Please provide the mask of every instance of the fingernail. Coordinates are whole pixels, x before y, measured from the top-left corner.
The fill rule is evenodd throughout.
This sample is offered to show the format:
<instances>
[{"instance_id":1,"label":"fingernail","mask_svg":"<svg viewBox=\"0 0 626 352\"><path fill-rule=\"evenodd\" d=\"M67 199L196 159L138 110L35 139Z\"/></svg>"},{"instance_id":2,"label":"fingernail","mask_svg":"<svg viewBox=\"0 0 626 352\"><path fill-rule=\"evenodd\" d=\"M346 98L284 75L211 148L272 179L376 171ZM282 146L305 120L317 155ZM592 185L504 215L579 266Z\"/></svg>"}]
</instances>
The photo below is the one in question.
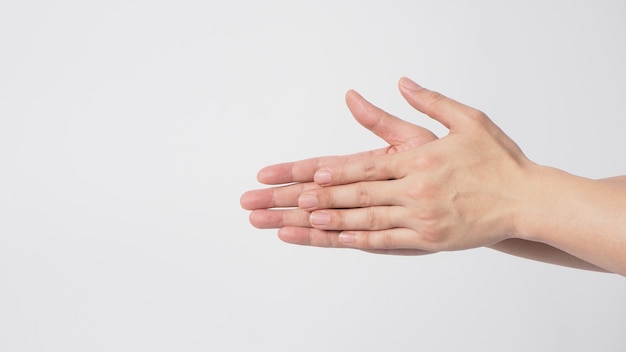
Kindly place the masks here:
<instances>
[{"instance_id":1,"label":"fingernail","mask_svg":"<svg viewBox=\"0 0 626 352\"><path fill-rule=\"evenodd\" d=\"M321 226L328 224L330 220L330 216L328 213L324 212L313 212L310 216L310 221L312 225L316 225Z\"/></svg>"},{"instance_id":2,"label":"fingernail","mask_svg":"<svg viewBox=\"0 0 626 352\"><path fill-rule=\"evenodd\" d=\"M400 80L399 84L403 87L409 90L419 90L423 88L415 82L410 79L406 77L402 77Z\"/></svg>"},{"instance_id":3,"label":"fingernail","mask_svg":"<svg viewBox=\"0 0 626 352\"><path fill-rule=\"evenodd\" d=\"M314 178L314 182L320 185L322 185L330 183L331 179L331 175L329 171L324 170L320 170L315 173Z\"/></svg>"},{"instance_id":4,"label":"fingernail","mask_svg":"<svg viewBox=\"0 0 626 352\"><path fill-rule=\"evenodd\" d=\"M300 208L312 208L316 206L317 206L317 197L313 195L310 194L306 194L299 197L298 204Z\"/></svg>"},{"instance_id":5,"label":"fingernail","mask_svg":"<svg viewBox=\"0 0 626 352\"><path fill-rule=\"evenodd\" d=\"M341 232L338 237L338 240L343 243L351 243L355 242L356 236L357 235L353 232Z\"/></svg>"}]
</instances>

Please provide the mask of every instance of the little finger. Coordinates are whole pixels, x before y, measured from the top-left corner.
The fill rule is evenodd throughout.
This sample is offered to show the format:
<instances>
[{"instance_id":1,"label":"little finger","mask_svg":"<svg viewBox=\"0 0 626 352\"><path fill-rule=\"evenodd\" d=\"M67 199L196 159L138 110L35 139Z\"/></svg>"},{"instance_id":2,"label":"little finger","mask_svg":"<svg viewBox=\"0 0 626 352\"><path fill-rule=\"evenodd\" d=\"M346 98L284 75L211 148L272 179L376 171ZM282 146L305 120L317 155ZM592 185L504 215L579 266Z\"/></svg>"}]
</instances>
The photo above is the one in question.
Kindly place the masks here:
<instances>
[{"instance_id":1,"label":"little finger","mask_svg":"<svg viewBox=\"0 0 626 352\"><path fill-rule=\"evenodd\" d=\"M339 242L348 247L366 250L403 249L416 249L429 250L426 248L421 248L418 234L414 230L405 228L395 228L386 230L370 231L344 231L339 234L338 238Z\"/></svg>"},{"instance_id":2,"label":"little finger","mask_svg":"<svg viewBox=\"0 0 626 352\"><path fill-rule=\"evenodd\" d=\"M332 248L345 248L347 247L338 241L338 231L326 231L308 227L283 227L278 232L278 237L283 241L287 243L301 245Z\"/></svg>"}]
</instances>

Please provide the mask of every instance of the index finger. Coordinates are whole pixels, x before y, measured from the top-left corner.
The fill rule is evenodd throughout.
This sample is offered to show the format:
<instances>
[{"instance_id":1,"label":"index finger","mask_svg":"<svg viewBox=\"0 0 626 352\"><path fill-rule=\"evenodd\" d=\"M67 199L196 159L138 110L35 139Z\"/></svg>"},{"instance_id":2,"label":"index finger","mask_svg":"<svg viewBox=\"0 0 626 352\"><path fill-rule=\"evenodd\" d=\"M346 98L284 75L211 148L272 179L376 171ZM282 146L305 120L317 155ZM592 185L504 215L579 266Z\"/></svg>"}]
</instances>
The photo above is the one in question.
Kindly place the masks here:
<instances>
[{"instance_id":1,"label":"index finger","mask_svg":"<svg viewBox=\"0 0 626 352\"><path fill-rule=\"evenodd\" d=\"M375 155L386 154L390 147L386 147L380 149L343 156L330 156L313 158L297 161L277 164L265 167L258 172L257 179L261 183L269 185L276 185L297 182L301 183L308 182L312 182L315 173L318 169L326 167L332 167L346 163L366 159Z\"/></svg>"},{"instance_id":2,"label":"index finger","mask_svg":"<svg viewBox=\"0 0 626 352\"><path fill-rule=\"evenodd\" d=\"M324 167L315 172L314 181L321 186L340 185L344 185L364 181L379 181L403 178L405 175L404 167L398 167L404 164L400 161L406 159L401 157L407 152L382 155L376 155L352 162L345 163L331 167Z\"/></svg>"}]
</instances>

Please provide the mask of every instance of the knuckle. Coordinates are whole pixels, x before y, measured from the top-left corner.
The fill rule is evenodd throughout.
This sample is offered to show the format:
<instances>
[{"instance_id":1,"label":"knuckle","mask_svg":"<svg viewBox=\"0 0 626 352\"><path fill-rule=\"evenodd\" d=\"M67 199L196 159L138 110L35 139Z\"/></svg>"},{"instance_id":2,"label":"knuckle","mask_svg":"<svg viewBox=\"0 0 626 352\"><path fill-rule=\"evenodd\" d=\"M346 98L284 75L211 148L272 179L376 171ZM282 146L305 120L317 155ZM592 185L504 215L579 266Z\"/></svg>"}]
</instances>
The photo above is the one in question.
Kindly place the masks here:
<instances>
[{"instance_id":1,"label":"knuckle","mask_svg":"<svg viewBox=\"0 0 626 352\"><path fill-rule=\"evenodd\" d=\"M302 181L307 178L306 177L307 174L310 173L310 168L308 165L297 163L296 163L292 165L291 170L291 182L297 182Z\"/></svg>"},{"instance_id":2,"label":"knuckle","mask_svg":"<svg viewBox=\"0 0 626 352\"><path fill-rule=\"evenodd\" d=\"M384 162L379 163L380 175L379 179L394 179L397 175L397 171L402 164L398 163L398 158L393 157L388 159Z\"/></svg>"},{"instance_id":3,"label":"knuckle","mask_svg":"<svg viewBox=\"0 0 626 352\"><path fill-rule=\"evenodd\" d=\"M375 208L367 208L366 214L367 224L369 229L375 229L373 230L380 228L380 220Z\"/></svg>"},{"instance_id":4,"label":"knuckle","mask_svg":"<svg viewBox=\"0 0 626 352\"><path fill-rule=\"evenodd\" d=\"M315 229L308 229L308 245L316 247L334 247L333 237L331 232Z\"/></svg>"},{"instance_id":5,"label":"knuckle","mask_svg":"<svg viewBox=\"0 0 626 352\"><path fill-rule=\"evenodd\" d=\"M372 180L376 178L377 172L377 164L375 160L373 159L368 159L363 163L362 168L362 174L364 179L367 180Z\"/></svg>"},{"instance_id":6,"label":"knuckle","mask_svg":"<svg viewBox=\"0 0 626 352\"><path fill-rule=\"evenodd\" d=\"M362 182L361 182L357 184L357 197L358 205L361 207L365 207L369 206L370 202L370 193L366 184Z\"/></svg>"},{"instance_id":7,"label":"knuckle","mask_svg":"<svg viewBox=\"0 0 626 352\"><path fill-rule=\"evenodd\" d=\"M413 201L418 201L422 202L431 198L435 192L435 187L426 180L419 180L414 183L407 193L408 197Z\"/></svg>"},{"instance_id":8,"label":"knuckle","mask_svg":"<svg viewBox=\"0 0 626 352\"><path fill-rule=\"evenodd\" d=\"M439 166L441 162L441 158L433 152L425 152L419 154L412 159L412 164L419 170L431 170Z\"/></svg>"},{"instance_id":9,"label":"knuckle","mask_svg":"<svg viewBox=\"0 0 626 352\"><path fill-rule=\"evenodd\" d=\"M309 245L316 246L316 238L314 235L314 229L310 228L309 228L307 232L307 241L304 242L304 244Z\"/></svg>"},{"instance_id":10,"label":"knuckle","mask_svg":"<svg viewBox=\"0 0 626 352\"><path fill-rule=\"evenodd\" d=\"M389 248L387 249L395 248L394 243L395 245L394 237L392 233L388 231L386 231L382 233L382 244L384 247L382 248Z\"/></svg>"},{"instance_id":11,"label":"knuckle","mask_svg":"<svg viewBox=\"0 0 626 352\"><path fill-rule=\"evenodd\" d=\"M395 245L396 242L392 232L390 231L383 231L381 232L368 232L364 242L364 248L373 249L389 249L396 248Z\"/></svg>"},{"instance_id":12,"label":"knuckle","mask_svg":"<svg viewBox=\"0 0 626 352\"><path fill-rule=\"evenodd\" d=\"M377 239L375 237L372 232L368 232L364 237L364 246L365 248L374 249L379 248Z\"/></svg>"},{"instance_id":13,"label":"knuckle","mask_svg":"<svg viewBox=\"0 0 626 352\"><path fill-rule=\"evenodd\" d=\"M471 108L467 114L466 114L469 120L479 126L484 126L488 125L489 121L490 121L488 117L485 113L480 110L475 109Z\"/></svg>"},{"instance_id":14,"label":"knuckle","mask_svg":"<svg viewBox=\"0 0 626 352\"><path fill-rule=\"evenodd\" d=\"M440 250L444 248L446 243L449 241L449 231L443 226L434 221L429 221L427 225L423 227L419 233L422 240L427 243L431 250Z\"/></svg>"},{"instance_id":15,"label":"knuckle","mask_svg":"<svg viewBox=\"0 0 626 352\"><path fill-rule=\"evenodd\" d=\"M441 240L440 232L433 228L423 228L420 232L420 236L422 240L432 246L433 246L440 242Z\"/></svg>"},{"instance_id":16,"label":"knuckle","mask_svg":"<svg viewBox=\"0 0 626 352\"><path fill-rule=\"evenodd\" d=\"M277 227L292 226L307 226L309 223L309 212L298 210L287 210L282 212L282 217L280 222Z\"/></svg>"},{"instance_id":17,"label":"knuckle","mask_svg":"<svg viewBox=\"0 0 626 352\"><path fill-rule=\"evenodd\" d=\"M346 219L345 215L343 211L332 211L334 212L329 212L330 214L330 221L329 225L334 227L337 228L344 228L344 224L346 224Z\"/></svg>"},{"instance_id":18,"label":"knuckle","mask_svg":"<svg viewBox=\"0 0 626 352\"><path fill-rule=\"evenodd\" d=\"M318 207L321 208L321 207L334 208L336 204L336 200L334 196L333 197L333 192L330 191L330 189L323 189L318 191Z\"/></svg>"},{"instance_id":19,"label":"knuckle","mask_svg":"<svg viewBox=\"0 0 626 352\"><path fill-rule=\"evenodd\" d=\"M334 247L334 243L332 239L333 237L330 232L326 231L325 231L321 232L321 233L324 240L322 246L325 247Z\"/></svg>"}]
</instances>

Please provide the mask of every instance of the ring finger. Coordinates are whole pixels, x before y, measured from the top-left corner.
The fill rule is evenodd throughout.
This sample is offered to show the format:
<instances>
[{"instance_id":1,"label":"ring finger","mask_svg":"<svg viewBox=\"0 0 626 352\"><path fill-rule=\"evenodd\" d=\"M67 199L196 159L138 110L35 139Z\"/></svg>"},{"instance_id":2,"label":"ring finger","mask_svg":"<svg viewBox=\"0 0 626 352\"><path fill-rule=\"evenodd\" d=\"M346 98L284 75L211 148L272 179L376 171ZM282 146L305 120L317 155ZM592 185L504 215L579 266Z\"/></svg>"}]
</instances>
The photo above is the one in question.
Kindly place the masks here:
<instances>
[{"instance_id":1,"label":"ring finger","mask_svg":"<svg viewBox=\"0 0 626 352\"><path fill-rule=\"evenodd\" d=\"M310 213L306 211L296 208L292 209L281 209L277 210L271 209L263 209L255 210L250 213L249 220L252 225L261 229L266 229L286 227L310 227L309 217Z\"/></svg>"},{"instance_id":2,"label":"ring finger","mask_svg":"<svg viewBox=\"0 0 626 352\"><path fill-rule=\"evenodd\" d=\"M305 190L298 199L298 206L303 209L307 210L324 209L335 209L356 208L389 205L396 205L398 201L401 197L396 193L396 180L388 180L384 181L371 181L359 182L345 185L331 186L310 190Z\"/></svg>"},{"instance_id":3,"label":"ring finger","mask_svg":"<svg viewBox=\"0 0 626 352\"><path fill-rule=\"evenodd\" d=\"M399 206L376 206L372 207L347 209L327 209L315 211L310 215L309 219L311 226L319 229L330 230L358 230L367 231L384 230L403 226L405 217L407 216L405 207Z\"/></svg>"}]
</instances>

